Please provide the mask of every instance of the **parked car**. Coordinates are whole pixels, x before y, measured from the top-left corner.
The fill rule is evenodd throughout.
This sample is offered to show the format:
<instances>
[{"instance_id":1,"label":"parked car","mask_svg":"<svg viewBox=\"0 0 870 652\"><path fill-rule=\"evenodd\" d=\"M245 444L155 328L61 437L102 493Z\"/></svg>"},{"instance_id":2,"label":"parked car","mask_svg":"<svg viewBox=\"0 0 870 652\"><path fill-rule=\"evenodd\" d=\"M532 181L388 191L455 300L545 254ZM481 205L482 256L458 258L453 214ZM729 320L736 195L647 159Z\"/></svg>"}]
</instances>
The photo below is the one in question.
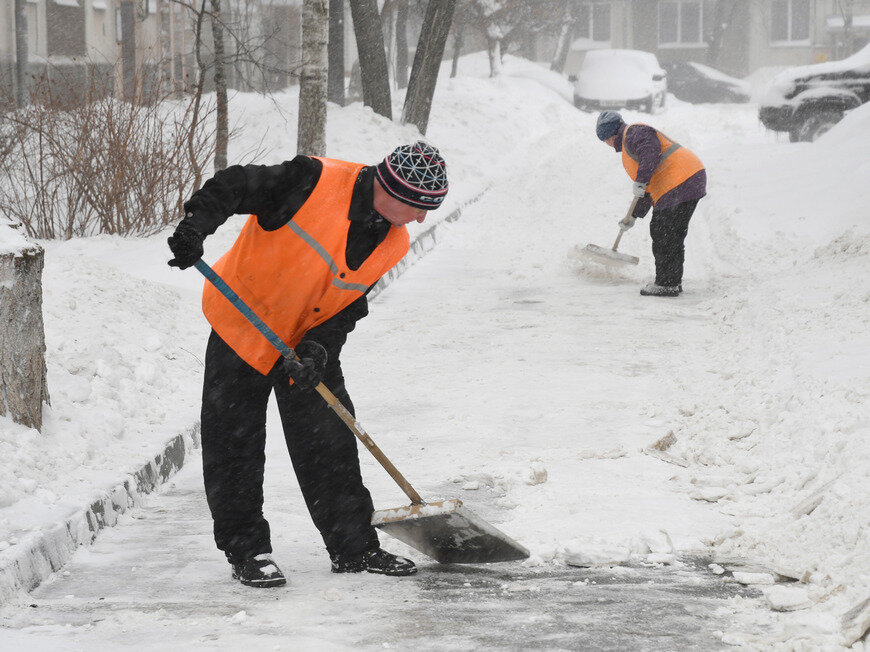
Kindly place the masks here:
<instances>
[{"instance_id":1,"label":"parked car","mask_svg":"<svg viewBox=\"0 0 870 652\"><path fill-rule=\"evenodd\" d=\"M843 60L790 68L777 75L766 89L759 108L759 118L768 129L790 133L790 141L814 141L842 119L845 112L870 101L870 44L858 52Z\"/></svg>"},{"instance_id":2,"label":"parked car","mask_svg":"<svg viewBox=\"0 0 870 652\"><path fill-rule=\"evenodd\" d=\"M646 111L652 113L664 108L667 91L666 73L659 64L654 54L642 51L621 49L601 49L588 51L577 75L568 78L574 82L574 103L578 108L588 111L623 108Z\"/></svg>"},{"instance_id":3,"label":"parked car","mask_svg":"<svg viewBox=\"0 0 870 652\"><path fill-rule=\"evenodd\" d=\"M674 96L683 101L693 103L747 103L750 98L750 87L747 82L730 76L711 67L694 62L676 62L662 65L667 73L667 79L668 89Z\"/></svg>"}]
</instances>

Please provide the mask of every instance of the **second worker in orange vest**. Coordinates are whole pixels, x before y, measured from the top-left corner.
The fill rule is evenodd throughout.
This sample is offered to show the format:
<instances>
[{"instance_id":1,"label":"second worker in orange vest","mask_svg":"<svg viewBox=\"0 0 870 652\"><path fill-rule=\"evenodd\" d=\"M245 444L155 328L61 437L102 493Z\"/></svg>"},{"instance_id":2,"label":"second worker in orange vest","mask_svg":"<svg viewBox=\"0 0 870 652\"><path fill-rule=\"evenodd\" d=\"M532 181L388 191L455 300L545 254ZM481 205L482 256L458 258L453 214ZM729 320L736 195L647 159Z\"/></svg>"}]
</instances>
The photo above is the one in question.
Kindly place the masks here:
<instances>
[{"instance_id":1,"label":"second worker in orange vest","mask_svg":"<svg viewBox=\"0 0 870 652\"><path fill-rule=\"evenodd\" d=\"M631 217L620 221L620 228L626 230L632 227L636 218L644 216L652 205L653 213L650 223L650 231L656 267L656 280L641 289L641 295L677 297L682 291L684 244L690 220L699 200L706 195L706 170L697 156L659 131L645 124L626 124L618 112L604 110L597 119L596 130L599 139L621 152L623 166L633 182L632 189L638 201Z\"/></svg>"},{"instance_id":2,"label":"second worker in orange vest","mask_svg":"<svg viewBox=\"0 0 870 652\"><path fill-rule=\"evenodd\" d=\"M370 521L374 505L361 477L355 437L313 388L322 381L352 413L354 409L345 387L339 356L348 334L368 312L366 295L371 287L407 253L410 241L405 224L424 221L427 211L439 207L448 190L446 164L437 149L423 142L397 148L377 166L304 156L273 166L233 166L217 173L185 203L185 216L168 241L174 257L169 264L185 270L203 255L203 240L234 214L251 214L232 247L214 266L214 270L285 343L294 348L301 361L288 362L221 293L206 282L202 309L212 328L205 359L201 431L205 492L214 523L214 539L232 566L232 576L248 586L266 587L284 585L285 577L271 558L270 528L262 513L267 401L274 392L293 466L309 511L330 555L333 572L368 572L405 576L417 571L413 562L382 550Z\"/></svg>"}]
</instances>

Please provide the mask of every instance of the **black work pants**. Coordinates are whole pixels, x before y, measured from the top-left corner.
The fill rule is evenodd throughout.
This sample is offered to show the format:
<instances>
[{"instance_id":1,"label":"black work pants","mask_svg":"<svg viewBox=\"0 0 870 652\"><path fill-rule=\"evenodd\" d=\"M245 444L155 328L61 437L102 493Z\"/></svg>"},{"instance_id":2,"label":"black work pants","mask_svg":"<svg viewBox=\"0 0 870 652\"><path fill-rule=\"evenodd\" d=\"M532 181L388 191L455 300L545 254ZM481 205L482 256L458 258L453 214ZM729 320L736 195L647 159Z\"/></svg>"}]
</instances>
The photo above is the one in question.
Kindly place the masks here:
<instances>
[{"instance_id":1,"label":"black work pants","mask_svg":"<svg viewBox=\"0 0 870 652\"><path fill-rule=\"evenodd\" d=\"M656 267L656 278L655 283L660 286L672 287L680 285L682 281L684 260L684 242L687 235L688 225L699 200L690 200L662 210L654 209L650 224L650 232L652 239L652 246Z\"/></svg>"},{"instance_id":2,"label":"black work pants","mask_svg":"<svg viewBox=\"0 0 870 652\"><path fill-rule=\"evenodd\" d=\"M270 394L274 390L290 456L306 505L330 555L356 553L378 547L377 535L370 523L374 505L361 477L356 441L352 433L315 390L303 391L289 385L276 368L266 377L247 365L213 330L206 351L202 413L202 442L204 482L207 500L214 522L214 535L217 547L225 552L231 562L271 551L270 530L262 511L267 405ZM346 391L339 361L340 350L330 351L323 382L352 413L353 407Z\"/></svg>"}]
</instances>

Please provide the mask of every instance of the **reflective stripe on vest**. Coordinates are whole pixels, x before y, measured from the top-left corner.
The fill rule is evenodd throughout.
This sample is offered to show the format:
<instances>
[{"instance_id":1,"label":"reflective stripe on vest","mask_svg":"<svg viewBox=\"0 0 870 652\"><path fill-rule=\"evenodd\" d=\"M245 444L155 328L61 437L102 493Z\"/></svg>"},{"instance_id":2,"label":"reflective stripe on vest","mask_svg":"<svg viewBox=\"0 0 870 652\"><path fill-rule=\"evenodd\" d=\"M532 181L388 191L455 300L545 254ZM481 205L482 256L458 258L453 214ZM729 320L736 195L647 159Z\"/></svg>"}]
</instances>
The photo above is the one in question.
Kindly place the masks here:
<instances>
[{"instance_id":1,"label":"reflective stripe on vest","mask_svg":"<svg viewBox=\"0 0 870 652\"><path fill-rule=\"evenodd\" d=\"M212 268L288 346L295 347L307 331L329 319L357 299L408 252L409 236L405 227L390 227L386 237L356 271L346 266L345 254L350 223L348 216L352 194L362 165L328 159L320 159L324 165L321 175L310 196L284 228L266 232L260 227L256 216L250 216L233 246ZM203 294L203 312L215 331L245 362L265 376L281 355L211 284L206 284Z\"/></svg>"},{"instance_id":2,"label":"reflective stripe on vest","mask_svg":"<svg viewBox=\"0 0 870 652\"><path fill-rule=\"evenodd\" d=\"M298 235L329 265L330 269L334 275L339 275L338 268L332 258L321 245L292 220L286 225ZM361 292L365 292L369 286L361 284L349 283L342 281L338 278L334 278L331 283L341 289L353 290Z\"/></svg>"},{"instance_id":3,"label":"reflective stripe on vest","mask_svg":"<svg viewBox=\"0 0 870 652\"><path fill-rule=\"evenodd\" d=\"M661 155L647 188L655 204L659 198L704 168L703 164L694 153L674 141L659 131L655 130L661 146ZM639 163L636 156L629 151L626 144L627 140L628 130L635 125L628 125L623 132L622 161L624 167L632 180L636 180L638 171Z\"/></svg>"}]
</instances>

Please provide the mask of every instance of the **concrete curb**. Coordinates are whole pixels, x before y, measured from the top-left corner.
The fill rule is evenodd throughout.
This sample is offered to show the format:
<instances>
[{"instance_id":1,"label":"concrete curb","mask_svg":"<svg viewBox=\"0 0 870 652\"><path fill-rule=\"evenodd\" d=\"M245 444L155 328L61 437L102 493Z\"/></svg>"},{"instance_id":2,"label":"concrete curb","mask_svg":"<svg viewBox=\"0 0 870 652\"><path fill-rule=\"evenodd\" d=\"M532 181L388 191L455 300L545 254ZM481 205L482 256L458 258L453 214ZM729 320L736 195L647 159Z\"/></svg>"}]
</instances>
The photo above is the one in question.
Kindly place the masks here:
<instances>
[{"instance_id":1,"label":"concrete curb","mask_svg":"<svg viewBox=\"0 0 870 652\"><path fill-rule=\"evenodd\" d=\"M137 471L98 496L88 507L73 514L62 523L29 535L0 557L0 606L21 591L29 592L64 565L81 545L89 545L103 528L114 526L127 510L140 504L143 496L151 493L182 467L190 450L199 446L199 423L172 438L157 455Z\"/></svg>"},{"instance_id":2,"label":"concrete curb","mask_svg":"<svg viewBox=\"0 0 870 652\"><path fill-rule=\"evenodd\" d=\"M140 504L143 496L151 493L181 469L190 451L200 446L200 425L198 421L187 430L169 440L162 451L137 471L103 493L86 508L76 512L62 523L27 536L14 547L0 554L0 606L22 591L29 593L68 561L79 546L91 544L103 528L114 526L121 515ZM441 237L444 224L457 221L466 207L476 202L489 190L488 186L452 211L448 216L414 238L407 255L377 283L370 293L368 298L373 299L415 263L433 249Z\"/></svg>"}]
</instances>

